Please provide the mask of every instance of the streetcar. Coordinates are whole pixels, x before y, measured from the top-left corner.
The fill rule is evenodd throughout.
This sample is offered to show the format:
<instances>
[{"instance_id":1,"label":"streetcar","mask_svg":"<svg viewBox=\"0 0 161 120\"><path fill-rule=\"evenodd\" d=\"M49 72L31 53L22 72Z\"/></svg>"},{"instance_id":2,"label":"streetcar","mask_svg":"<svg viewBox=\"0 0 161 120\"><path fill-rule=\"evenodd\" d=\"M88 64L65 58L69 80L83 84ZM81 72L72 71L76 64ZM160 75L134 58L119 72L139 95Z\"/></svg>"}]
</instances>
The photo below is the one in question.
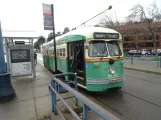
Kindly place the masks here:
<instances>
[{"instance_id":1,"label":"streetcar","mask_svg":"<svg viewBox=\"0 0 161 120\"><path fill-rule=\"evenodd\" d=\"M114 30L106 28L98 27L83 27L85 28L80 28L72 31L56 38L56 54L57 70L62 73L64 73L71 72L76 73L78 81L78 86L83 88L89 91L96 91L94 92L104 91L111 88L118 89L122 88L123 84L123 75L124 71L123 66L123 54L122 37L120 33ZM56 72L55 69L55 60L54 47L53 40L49 42L44 44L43 47L43 56L44 66L54 72Z\"/></svg>"}]
</instances>

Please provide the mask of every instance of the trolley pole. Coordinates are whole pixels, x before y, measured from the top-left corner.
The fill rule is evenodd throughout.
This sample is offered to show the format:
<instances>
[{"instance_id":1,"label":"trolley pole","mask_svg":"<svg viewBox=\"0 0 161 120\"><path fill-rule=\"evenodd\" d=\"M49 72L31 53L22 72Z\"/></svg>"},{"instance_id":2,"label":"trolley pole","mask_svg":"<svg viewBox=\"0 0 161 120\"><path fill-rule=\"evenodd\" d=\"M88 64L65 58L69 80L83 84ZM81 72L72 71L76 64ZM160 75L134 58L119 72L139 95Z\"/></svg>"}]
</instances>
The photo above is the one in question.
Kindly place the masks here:
<instances>
[{"instance_id":1,"label":"trolley pole","mask_svg":"<svg viewBox=\"0 0 161 120\"><path fill-rule=\"evenodd\" d=\"M96 17L100 15L108 10L112 9L112 8L111 4L108 8L108 9L105 10L96 15L84 22L77 27L72 29L75 29L83 25L84 24L85 26L85 23L89 22L91 20Z\"/></svg>"},{"instance_id":2,"label":"trolley pole","mask_svg":"<svg viewBox=\"0 0 161 120\"><path fill-rule=\"evenodd\" d=\"M54 5L52 3L51 7L52 13L52 18L53 32L53 37L54 47L54 51L55 65L55 72L57 72L57 66L56 53L56 46L55 33L55 29L54 16Z\"/></svg>"}]
</instances>

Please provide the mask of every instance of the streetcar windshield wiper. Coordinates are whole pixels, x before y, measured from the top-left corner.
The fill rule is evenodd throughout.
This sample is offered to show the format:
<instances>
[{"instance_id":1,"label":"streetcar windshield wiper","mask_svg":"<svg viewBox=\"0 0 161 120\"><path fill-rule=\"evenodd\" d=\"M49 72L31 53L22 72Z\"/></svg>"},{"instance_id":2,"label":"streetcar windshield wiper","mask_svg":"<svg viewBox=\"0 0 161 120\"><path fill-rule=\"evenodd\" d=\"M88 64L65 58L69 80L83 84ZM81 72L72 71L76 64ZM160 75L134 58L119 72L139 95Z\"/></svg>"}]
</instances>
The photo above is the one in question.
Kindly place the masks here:
<instances>
[{"instance_id":1,"label":"streetcar windshield wiper","mask_svg":"<svg viewBox=\"0 0 161 120\"><path fill-rule=\"evenodd\" d=\"M107 48L106 47L106 45L101 53L104 54L104 53ZM100 59L101 61L103 59L104 55L102 55Z\"/></svg>"},{"instance_id":2,"label":"streetcar windshield wiper","mask_svg":"<svg viewBox=\"0 0 161 120\"><path fill-rule=\"evenodd\" d=\"M119 49L119 54L118 59L120 59L121 55L121 49Z\"/></svg>"}]
</instances>

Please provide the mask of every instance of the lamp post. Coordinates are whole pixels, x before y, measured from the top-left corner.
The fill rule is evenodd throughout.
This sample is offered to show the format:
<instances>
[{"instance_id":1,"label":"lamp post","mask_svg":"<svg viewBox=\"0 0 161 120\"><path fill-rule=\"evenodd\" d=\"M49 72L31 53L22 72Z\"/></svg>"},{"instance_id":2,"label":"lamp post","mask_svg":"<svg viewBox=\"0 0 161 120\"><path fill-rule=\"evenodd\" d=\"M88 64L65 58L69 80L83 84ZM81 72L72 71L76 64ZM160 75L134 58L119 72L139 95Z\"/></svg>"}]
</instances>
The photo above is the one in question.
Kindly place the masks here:
<instances>
[{"instance_id":1,"label":"lamp post","mask_svg":"<svg viewBox=\"0 0 161 120\"><path fill-rule=\"evenodd\" d=\"M72 29L75 29L88 22L94 18L107 11L108 10L112 9L112 8L111 4L108 8L108 9L105 10L91 18L79 25L78 27Z\"/></svg>"},{"instance_id":2,"label":"lamp post","mask_svg":"<svg viewBox=\"0 0 161 120\"><path fill-rule=\"evenodd\" d=\"M9 73L8 73L6 69L6 65L4 57L4 49L2 35L1 26L1 22L0 25L0 103L3 102L9 101L10 100L16 97L15 91L12 86L11 82L11 78Z\"/></svg>"}]
</instances>

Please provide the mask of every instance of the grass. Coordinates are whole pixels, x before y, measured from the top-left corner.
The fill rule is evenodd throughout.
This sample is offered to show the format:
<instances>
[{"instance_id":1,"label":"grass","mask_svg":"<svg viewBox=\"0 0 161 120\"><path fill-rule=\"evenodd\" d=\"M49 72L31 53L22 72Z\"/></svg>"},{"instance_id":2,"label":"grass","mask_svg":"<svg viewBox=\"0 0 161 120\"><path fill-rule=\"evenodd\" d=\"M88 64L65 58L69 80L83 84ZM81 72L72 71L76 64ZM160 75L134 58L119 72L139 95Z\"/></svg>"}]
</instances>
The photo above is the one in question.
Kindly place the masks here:
<instances>
[{"instance_id":1,"label":"grass","mask_svg":"<svg viewBox=\"0 0 161 120\"><path fill-rule=\"evenodd\" d=\"M152 61L159 61L160 59L158 56L153 58L152 57Z\"/></svg>"},{"instance_id":2,"label":"grass","mask_svg":"<svg viewBox=\"0 0 161 120\"><path fill-rule=\"evenodd\" d=\"M43 115L39 118L36 120L51 120L51 119L50 115L47 115L45 114Z\"/></svg>"},{"instance_id":3,"label":"grass","mask_svg":"<svg viewBox=\"0 0 161 120\"><path fill-rule=\"evenodd\" d=\"M71 106L71 107L76 113L80 113L84 111L83 110L82 106L78 106L80 105L76 106ZM70 111L68 110L69 109L64 106L62 109L64 113L70 113Z\"/></svg>"}]
</instances>

